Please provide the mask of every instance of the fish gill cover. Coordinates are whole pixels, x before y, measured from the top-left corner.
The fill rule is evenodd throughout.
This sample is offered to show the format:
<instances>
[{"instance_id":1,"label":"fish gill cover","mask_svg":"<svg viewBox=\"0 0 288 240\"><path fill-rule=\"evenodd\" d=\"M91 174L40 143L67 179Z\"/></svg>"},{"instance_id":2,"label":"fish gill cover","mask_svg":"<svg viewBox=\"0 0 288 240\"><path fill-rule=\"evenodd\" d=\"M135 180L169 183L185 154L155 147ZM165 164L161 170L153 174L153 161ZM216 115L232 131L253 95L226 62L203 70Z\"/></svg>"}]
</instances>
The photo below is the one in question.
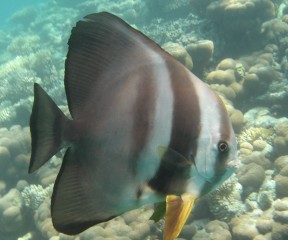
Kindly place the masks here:
<instances>
[{"instance_id":1,"label":"fish gill cover","mask_svg":"<svg viewBox=\"0 0 288 240\"><path fill-rule=\"evenodd\" d=\"M106 11L116 14L151 38L199 77L220 95L225 104L238 139L240 166L234 175L215 191L199 201L179 237L186 239L241 239L266 238L285 240L288 236L288 173L288 123L287 114L288 89L287 85L288 69L288 12L287 1L255 0L207 0L203 1L189 0L168 1L160 0L86 1L50 0L41 5L33 4L16 12L9 17L8 21L0 30L0 128L0 239L93 239L97 238L161 239L164 220L155 223L148 220L153 212L153 206L147 206L127 213L108 222L95 226L75 237L63 235L53 228L50 213L51 184L55 182L63 156L58 154L34 175L27 175L30 155L30 137L28 125L33 99L33 82L39 83L57 103L67 116L68 113L63 86L64 70L64 62L67 51L67 43L72 27L88 13Z\"/></svg>"}]
</instances>

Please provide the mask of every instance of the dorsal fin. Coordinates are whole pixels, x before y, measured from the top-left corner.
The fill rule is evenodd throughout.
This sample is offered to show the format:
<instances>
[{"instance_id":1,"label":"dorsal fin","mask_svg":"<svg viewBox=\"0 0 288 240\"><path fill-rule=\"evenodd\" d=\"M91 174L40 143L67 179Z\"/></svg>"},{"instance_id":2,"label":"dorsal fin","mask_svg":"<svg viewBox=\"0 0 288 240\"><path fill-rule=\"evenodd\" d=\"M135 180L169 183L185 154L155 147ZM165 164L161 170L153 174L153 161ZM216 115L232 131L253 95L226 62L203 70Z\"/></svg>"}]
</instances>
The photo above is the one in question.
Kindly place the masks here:
<instances>
[{"instance_id":1,"label":"dorsal fin","mask_svg":"<svg viewBox=\"0 0 288 240\"><path fill-rule=\"evenodd\" d=\"M143 50L147 50L147 45L151 49L163 54L164 52L159 46L140 32L131 27L121 19L109 13L103 12L104 13L91 14L87 16L82 20L77 23L76 27L73 28L71 36L68 43L69 49L65 65L65 87L70 113L75 120L80 116L91 93L95 93L95 88L102 88L105 81L116 81L117 77L122 71L126 71L131 66L135 67L140 57L143 56Z\"/></svg>"}]
</instances>

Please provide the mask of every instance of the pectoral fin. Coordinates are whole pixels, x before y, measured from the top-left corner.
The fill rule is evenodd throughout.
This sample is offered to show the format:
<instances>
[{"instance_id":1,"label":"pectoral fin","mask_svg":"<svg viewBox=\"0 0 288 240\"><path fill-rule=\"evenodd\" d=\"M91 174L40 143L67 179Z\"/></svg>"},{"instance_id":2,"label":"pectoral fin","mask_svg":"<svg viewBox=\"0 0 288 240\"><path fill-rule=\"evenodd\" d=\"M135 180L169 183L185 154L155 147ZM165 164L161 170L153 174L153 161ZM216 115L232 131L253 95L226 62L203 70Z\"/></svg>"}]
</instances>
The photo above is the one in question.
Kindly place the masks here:
<instances>
[{"instance_id":1,"label":"pectoral fin","mask_svg":"<svg viewBox=\"0 0 288 240\"><path fill-rule=\"evenodd\" d=\"M187 159L182 155L174 150L170 148L162 146L158 146L158 153L159 159L161 159L163 163L163 159L164 160L167 167L168 163L170 167L174 169L175 167L179 168L180 167L190 167L192 164L192 162ZM166 154L166 158L165 156Z\"/></svg>"},{"instance_id":2,"label":"pectoral fin","mask_svg":"<svg viewBox=\"0 0 288 240\"><path fill-rule=\"evenodd\" d=\"M184 194L180 196L172 195L168 195L166 198L166 214L165 218L164 235L163 240L174 240L178 236L182 229L194 205L194 203L196 199L195 197L189 194Z\"/></svg>"},{"instance_id":3,"label":"pectoral fin","mask_svg":"<svg viewBox=\"0 0 288 240\"><path fill-rule=\"evenodd\" d=\"M154 212L150 218L150 220L152 220L156 222L160 221L163 217L164 218L166 211L166 203L164 200L163 202L157 203L155 208Z\"/></svg>"}]
</instances>

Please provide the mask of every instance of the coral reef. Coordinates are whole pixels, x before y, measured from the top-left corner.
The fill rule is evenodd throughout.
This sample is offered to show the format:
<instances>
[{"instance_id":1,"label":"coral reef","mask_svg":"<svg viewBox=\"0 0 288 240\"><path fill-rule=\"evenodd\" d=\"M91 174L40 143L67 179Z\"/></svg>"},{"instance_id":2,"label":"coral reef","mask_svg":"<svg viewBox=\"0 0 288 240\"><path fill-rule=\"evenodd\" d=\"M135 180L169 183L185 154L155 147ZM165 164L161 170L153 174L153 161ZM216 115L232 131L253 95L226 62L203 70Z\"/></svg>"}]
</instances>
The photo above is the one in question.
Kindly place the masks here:
<instances>
[{"instance_id":1,"label":"coral reef","mask_svg":"<svg viewBox=\"0 0 288 240\"><path fill-rule=\"evenodd\" d=\"M249 154L250 155L242 156L241 157L241 163L245 165L245 164L247 165L251 163L253 163L257 164L257 165L262 167L265 171L267 170L271 170L272 168L272 164L269 160L269 159L265 157L265 155L258 151L254 151ZM242 167L241 165L240 169Z\"/></svg>"},{"instance_id":2,"label":"coral reef","mask_svg":"<svg viewBox=\"0 0 288 240\"><path fill-rule=\"evenodd\" d=\"M275 176L276 188L276 193L278 198L288 197L288 165L286 165L286 166L282 168L280 172Z\"/></svg>"},{"instance_id":3,"label":"coral reef","mask_svg":"<svg viewBox=\"0 0 288 240\"><path fill-rule=\"evenodd\" d=\"M3 128L0 129L0 151L1 149L0 156L1 156L0 161L1 168L0 169L0 180L5 182L6 186L15 186L18 181L23 178L29 178L27 175L27 170L30 154L30 135L28 126L22 129L20 126L14 126L9 129Z\"/></svg>"},{"instance_id":4,"label":"coral reef","mask_svg":"<svg viewBox=\"0 0 288 240\"><path fill-rule=\"evenodd\" d=\"M245 143L247 142L252 144L257 141L262 141L270 143L272 142L275 134L273 129L271 128L252 127L242 131L238 138L239 144Z\"/></svg>"},{"instance_id":5,"label":"coral reef","mask_svg":"<svg viewBox=\"0 0 288 240\"><path fill-rule=\"evenodd\" d=\"M231 221L231 229L233 238L238 239L253 239L258 235L258 231L256 225L256 219L250 218L250 216L244 214L239 217L235 218Z\"/></svg>"},{"instance_id":6,"label":"coral reef","mask_svg":"<svg viewBox=\"0 0 288 240\"><path fill-rule=\"evenodd\" d=\"M269 210L272 206L273 204L276 199L275 180L272 178L274 178L274 174L273 170L266 170L265 173L266 177L257 195L257 199L256 200L259 207L262 211Z\"/></svg>"},{"instance_id":7,"label":"coral reef","mask_svg":"<svg viewBox=\"0 0 288 240\"><path fill-rule=\"evenodd\" d=\"M190 239L203 240L201 239L210 240L231 240L231 233L230 233L228 224L224 222L217 220L215 220L208 222L204 220L201 220L192 224L184 226L183 231L179 236L180 239Z\"/></svg>"},{"instance_id":8,"label":"coral reef","mask_svg":"<svg viewBox=\"0 0 288 240\"><path fill-rule=\"evenodd\" d=\"M196 43L204 39L213 39L215 29L212 27L210 22L204 19L199 18L198 16L190 12L186 17L180 17L177 19L167 19L167 20L158 17L151 20L147 24L141 25L141 31L159 44L162 45L168 42L173 42L178 43L185 47L191 44ZM215 46L215 42L213 41L213 42Z\"/></svg>"},{"instance_id":9,"label":"coral reef","mask_svg":"<svg viewBox=\"0 0 288 240\"><path fill-rule=\"evenodd\" d=\"M179 61L189 69L192 70L193 66L192 58L191 57L188 53L184 47L179 44L170 42L168 42L162 46L162 48Z\"/></svg>"},{"instance_id":10,"label":"coral reef","mask_svg":"<svg viewBox=\"0 0 288 240\"><path fill-rule=\"evenodd\" d=\"M285 118L283 118L279 120L275 126L276 137L275 137L273 142L275 147L275 151L278 156L284 155L288 154L288 120Z\"/></svg>"},{"instance_id":11,"label":"coral reef","mask_svg":"<svg viewBox=\"0 0 288 240\"><path fill-rule=\"evenodd\" d=\"M79 9L83 15L90 13L92 8L94 12L96 12L107 11L115 14L129 22L133 22L133 24L137 23L142 20L147 18L147 15L149 15L149 12L146 7L146 2L144 1L132 0L125 0L120 2L118 1L112 1L107 4L107 1L103 0L97 1L93 1L89 1L77 2L77 9ZM67 3L66 5L75 6L76 5L69 1L62 1Z\"/></svg>"},{"instance_id":12,"label":"coral reef","mask_svg":"<svg viewBox=\"0 0 288 240\"><path fill-rule=\"evenodd\" d=\"M0 232L8 233L12 232L19 231L23 229L24 225L22 209L22 203L21 196L20 192L16 189L10 189L10 190L7 194L0 198Z\"/></svg>"},{"instance_id":13,"label":"coral reef","mask_svg":"<svg viewBox=\"0 0 288 240\"><path fill-rule=\"evenodd\" d=\"M44 189L41 185L37 185L31 184L33 185L26 186L21 193L25 206L26 206L34 210L37 210L39 207L47 197L51 196L52 185L51 185Z\"/></svg>"},{"instance_id":14,"label":"coral reef","mask_svg":"<svg viewBox=\"0 0 288 240\"><path fill-rule=\"evenodd\" d=\"M288 236L288 110L288 0L200 0L149 0L145 1L135 0L116 1L112 0L87 0L83 1L69 0L51 0L39 5L21 9L10 17L6 27L0 30L0 116L0 239L17 239L81 240L100 239L158 239L162 238L163 220L156 223L148 220L153 211L153 206L148 206L128 212L110 221L93 227L77 236L68 236L58 233L53 227L50 214L50 201L51 189L61 165L62 152L33 175L28 175L27 171L30 154L29 116L33 100L33 82L39 82L68 115L63 89L64 63L70 30L78 19L91 12L108 11L116 14L150 37L207 83L211 88L219 93L228 111L239 142L239 165L235 174L217 190L199 201L199 206L189 218L178 239L237 240L253 239L286 240Z\"/></svg>"},{"instance_id":15,"label":"coral reef","mask_svg":"<svg viewBox=\"0 0 288 240\"><path fill-rule=\"evenodd\" d=\"M268 19L274 17L275 11L273 2L268 0L250 0L246 1L242 0L218 0L209 4L207 8L207 11L212 14L212 17L219 18L223 17L228 19L231 20L236 17L242 18L249 17L249 21L253 15L259 17L262 19ZM245 21L245 18L240 20ZM257 12L261 10L263 11L259 12Z\"/></svg>"},{"instance_id":16,"label":"coral reef","mask_svg":"<svg viewBox=\"0 0 288 240\"><path fill-rule=\"evenodd\" d=\"M95 239L95 236L100 239L113 239L116 235L118 239L132 239L130 240L139 239L146 239L149 235L155 239L161 237L156 225L149 219L152 214L153 209L152 211L151 207L147 207L134 210L126 213L108 222L102 223L96 226L90 228L86 231L82 233L77 236L68 236L57 232L53 227L51 218L50 213L50 199L46 199L39 207L35 212L34 217L37 229L45 239L50 239L56 236L60 239L67 240L73 239L78 240L90 240Z\"/></svg>"},{"instance_id":17,"label":"coral reef","mask_svg":"<svg viewBox=\"0 0 288 240\"><path fill-rule=\"evenodd\" d=\"M252 152L254 151L255 152L262 153L262 155L267 156L271 155L271 154L273 150L273 140L275 136L275 132L273 128L269 127L265 128L266 127L249 127L251 128L247 128L240 133L238 137L238 140L240 148L240 153L244 156L249 156L253 158Z\"/></svg>"},{"instance_id":18,"label":"coral reef","mask_svg":"<svg viewBox=\"0 0 288 240\"><path fill-rule=\"evenodd\" d=\"M242 203L241 199L242 187L238 182L237 178L232 176L217 189L213 192L209 194L204 198L206 198L208 202L209 208L212 214L218 219L225 222L229 222L232 218L244 212L245 210L244 204Z\"/></svg>"},{"instance_id":19,"label":"coral reef","mask_svg":"<svg viewBox=\"0 0 288 240\"><path fill-rule=\"evenodd\" d=\"M218 23L217 26L221 32L228 43L226 47L227 47L232 54L238 54L255 49L259 48L259 41L261 44L261 36L259 33L261 28L261 24L267 20L272 19L275 15L275 10L274 3L269 0L216 0L218 1L213 1L207 6L206 11L207 16ZM231 33L224 35L226 31ZM232 41L234 44L232 46ZM237 46L235 43L237 41Z\"/></svg>"},{"instance_id":20,"label":"coral reef","mask_svg":"<svg viewBox=\"0 0 288 240\"><path fill-rule=\"evenodd\" d=\"M148 9L150 13L150 17L154 17L155 15L167 18L169 17L172 18L179 17L185 15L189 12L193 11L192 5L191 4L191 0L147 0L146 3Z\"/></svg>"},{"instance_id":21,"label":"coral reef","mask_svg":"<svg viewBox=\"0 0 288 240\"><path fill-rule=\"evenodd\" d=\"M270 43L274 43L277 44L281 43L282 45L281 40L286 37L287 37L288 31L288 24L280 19L274 19L267 21L262 24L261 31L262 34L265 35L265 39Z\"/></svg>"},{"instance_id":22,"label":"coral reef","mask_svg":"<svg viewBox=\"0 0 288 240\"><path fill-rule=\"evenodd\" d=\"M213 56L214 50L214 45L213 41L207 40L200 40L196 42L188 44L186 47L186 49L190 56L194 59L193 63L194 67L193 68L193 72L198 76L202 75L202 74L207 66L208 67L211 60Z\"/></svg>"},{"instance_id":23,"label":"coral reef","mask_svg":"<svg viewBox=\"0 0 288 240\"><path fill-rule=\"evenodd\" d=\"M288 204L288 199L286 198L284 198L280 200L279 199L275 201L274 206L273 212L272 214L274 222L272 225L272 239L286 239L288 236L288 220L287 216Z\"/></svg>"},{"instance_id":24,"label":"coral reef","mask_svg":"<svg viewBox=\"0 0 288 240\"><path fill-rule=\"evenodd\" d=\"M13 40L9 45L7 48L8 51L14 55L28 55L32 52L34 52L40 50L40 37L37 35L31 35L27 36L19 36L14 39Z\"/></svg>"},{"instance_id":25,"label":"coral reef","mask_svg":"<svg viewBox=\"0 0 288 240\"><path fill-rule=\"evenodd\" d=\"M234 109L229 116L231 120L234 131L237 133L241 132L242 129L244 125L244 118L243 113L239 110Z\"/></svg>"},{"instance_id":26,"label":"coral reef","mask_svg":"<svg viewBox=\"0 0 288 240\"><path fill-rule=\"evenodd\" d=\"M33 86L34 82L41 83L47 87L50 91L52 96L59 96L62 94L57 85L61 83L57 81L63 76L63 72L55 70L55 65L50 61L51 55L49 49L32 51L32 49L36 49L37 45L33 45L33 40L37 41L37 36L32 36L31 38L21 39L22 44L12 42L9 46L10 51L14 51L23 55L19 55L4 64L0 65L0 78L3 79L0 88L0 104L1 108L0 113L0 122L1 126L6 126L8 122L10 124L22 123L21 122L25 116L22 114L30 112L32 104L32 100L30 97L33 93ZM27 123L28 118L28 114L25 122ZM26 40L31 42L27 43Z\"/></svg>"},{"instance_id":27,"label":"coral reef","mask_svg":"<svg viewBox=\"0 0 288 240\"><path fill-rule=\"evenodd\" d=\"M277 54L278 49L276 45L267 45L265 49L246 56L241 57L238 59L225 58L218 64L215 70L207 74L205 81L215 90L222 94L227 98L235 102L235 107L240 108L246 108L246 103L250 107L254 105L258 107L260 103L263 106L270 106L272 100L273 104L272 107L279 112L284 111L283 109L279 109L279 103L283 102L286 98L286 94L285 92L279 95L279 88L282 88L282 93L286 80L282 78L282 73L280 72L279 63L277 63L275 55Z\"/></svg>"},{"instance_id":28,"label":"coral reef","mask_svg":"<svg viewBox=\"0 0 288 240\"><path fill-rule=\"evenodd\" d=\"M245 198L251 193L253 192L257 192L265 179L265 173L263 167L260 166L255 163L248 163L250 164L245 164L240 167L237 171L237 176L239 180L239 183L243 186L243 190L242 197Z\"/></svg>"}]
</instances>

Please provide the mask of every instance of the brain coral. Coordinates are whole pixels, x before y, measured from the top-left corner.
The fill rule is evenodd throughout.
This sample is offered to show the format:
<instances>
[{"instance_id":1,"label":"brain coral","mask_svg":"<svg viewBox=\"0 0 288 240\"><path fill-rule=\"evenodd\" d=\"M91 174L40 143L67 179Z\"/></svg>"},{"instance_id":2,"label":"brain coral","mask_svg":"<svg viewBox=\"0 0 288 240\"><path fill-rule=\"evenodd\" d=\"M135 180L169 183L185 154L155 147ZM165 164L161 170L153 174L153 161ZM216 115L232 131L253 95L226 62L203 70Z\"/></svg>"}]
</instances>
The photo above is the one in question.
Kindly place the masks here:
<instances>
[{"instance_id":1,"label":"brain coral","mask_svg":"<svg viewBox=\"0 0 288 240\"><path fill-rule=\"evenodd\" d=\"M193 68L193 64L191 56L188 53L184 47L177 43L169 42L162 46L164 50L165 50L169 53L184 65L189 69L191 70Z\"/></svg>"},{"instance_id":2,"label":"brain coral","mask_svg":"<svg viewBox=\"0 0 288 240\"><path fill-rule=\"evenodd\" d=\"M207 10L208 15L212 17L217 19L222 18L225 20L236 18L239 20L244 22L246 17L251 18L259 17L265 20L274 17L275 13L274 5L272 1L268 0L217 0L219 1L214 1L208 5Z\"/></svg>"},{"instance_id":3,"label":"brain coral","mask_svg":"<svg viewBox=\"0 0 288 240\"><path fill-rule=\"evenodd\" d=\"M148 8L152 10L150 11L153 15L153 12L157 12L158 16L161 14L163 15L170 14L173 12L173 15L175 15L175 12L178 13L189 10L191 11L192 10L191 3L190 5L191 0L147 0L146 3ZM157 11L154 10L157 9Z\"/></svg>"},{"instance_id":4,"label":"brain coral","mask_svg":"<svg viewBox=\"0 0 288 240\"><path fill-rule=\"evenodd\" d=\"M24 224L23 219L22 209L22 205L20 193L17 189L10 189L10 191L0 199L0 232L12 232L17 231L22 228Z\"/></svg>"},{"instance_id":5,"label":"brain coral","mask_svg":"<svg viewBox=\"0 0 288 240\"><path fill-rule=\"evenodd\" d=\"M262 24L261 31L261 32L267 39L270 43L278 43L285 37L287 37L288 31L288 25L287 23L282 21L279 19L273 19L269 21L267 21Z\"/></svg>"},{"instance_id":6,"label":"brain coral","mask_svg":"<svg viewBox=\"0 0 288 240\"><path fill-rule=\"evenodd\" d=\"M9 129L4 128L0 128L0 180L4 181L7 186L14 186L19 179L27 177L27 171L29 159L30 149L30 135L28 127L22 129L20 126L14 126Z\"/></svg>"},{"instance_id":7,"label":"brain coral","mask_svg":"<svg viewBox=\"0 0 288 240\"><path fill-rule=\"evenodd\" d=\"M262 166L260 166L255 163L248 163L250 164L245 165L247 164L242 165L238 170L237 168L237 176L239 180L239 182L243 187L243 189L242 198L246 198L249 194L253 192L257 192L262 184L265 178L265 172Z\"/></svg>"},{"instance_id":8,"label":"brain coral","mask_svg":"<svg viewBox=\"0 0 288 240\"><path fill-rule=\"evenodd\" d=\"M227 46L225 46L225 50L230 53L236 54L240 54L244 52L249 52L259 47L259 43L262 42L260 31L262 23L274 17L275 13L275 8L273 2L269 0L219 0L217 1L212 1L208 6L206 11L206 15L218 24L216 26L221 33L222 33L222 37L225 38ZM226 32L229 31L229 34Z\"/></svg>"}]
</instances>

